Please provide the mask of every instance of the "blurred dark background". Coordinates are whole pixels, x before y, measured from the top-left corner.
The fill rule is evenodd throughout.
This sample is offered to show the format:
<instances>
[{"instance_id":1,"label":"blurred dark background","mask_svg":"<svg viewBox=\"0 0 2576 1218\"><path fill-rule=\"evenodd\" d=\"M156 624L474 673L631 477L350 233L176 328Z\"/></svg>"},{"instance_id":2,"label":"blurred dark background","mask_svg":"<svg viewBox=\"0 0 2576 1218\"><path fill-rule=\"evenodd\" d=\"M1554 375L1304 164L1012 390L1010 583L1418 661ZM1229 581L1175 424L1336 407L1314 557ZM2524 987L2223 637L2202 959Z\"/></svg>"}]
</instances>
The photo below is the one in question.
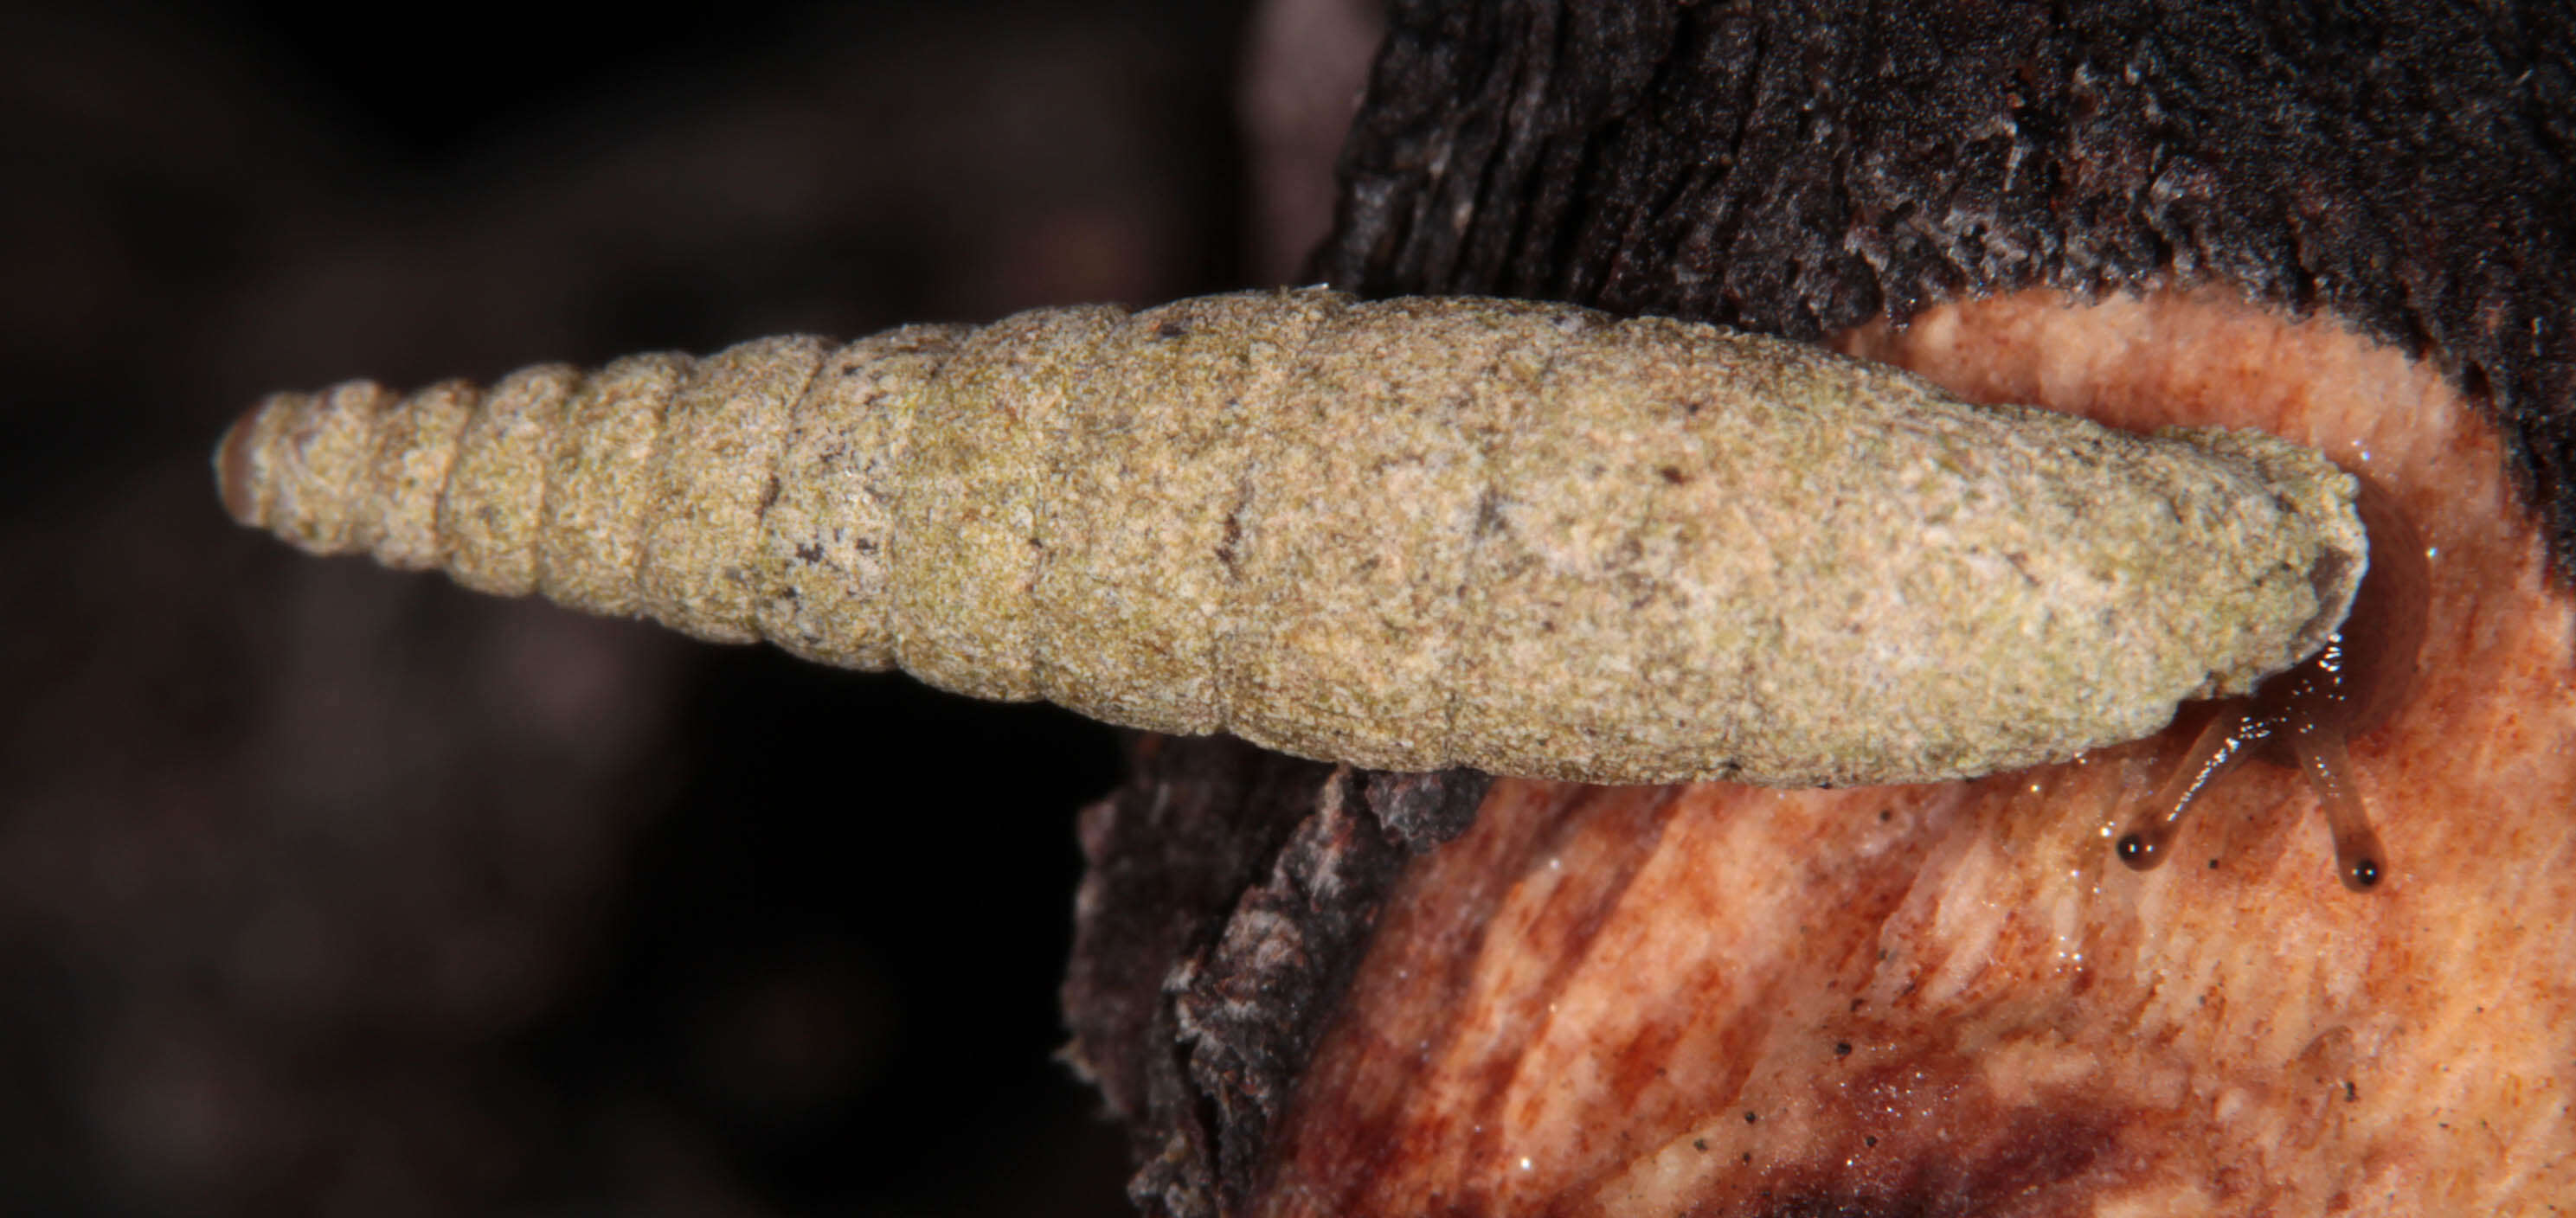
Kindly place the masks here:
<instances>
[{"instance_id":1,"label":"blurred dark background","mask_svg":"<svg viewBox=\"0 0 2576 1218\"><path fill-rule=\"evenodd\" d=\"M905 320L984 320L1034 303L1130 302L1289 279L1325 221L1331 159L1372 40L1366 0L782 4L749 0L648 23L546 6L0 6L0 977L0 1214L1123 1214L1124 1141L1052 1052L1075 876L1072 811L1117 781L1116 736L1052 709L964 703L898 678L809 669L765 648L725 649L344 560L314 561L221 518L205 455L226 421L263 391L368 375L395 385L799 330L849 336Z\"/></svg>"}]
</instances>

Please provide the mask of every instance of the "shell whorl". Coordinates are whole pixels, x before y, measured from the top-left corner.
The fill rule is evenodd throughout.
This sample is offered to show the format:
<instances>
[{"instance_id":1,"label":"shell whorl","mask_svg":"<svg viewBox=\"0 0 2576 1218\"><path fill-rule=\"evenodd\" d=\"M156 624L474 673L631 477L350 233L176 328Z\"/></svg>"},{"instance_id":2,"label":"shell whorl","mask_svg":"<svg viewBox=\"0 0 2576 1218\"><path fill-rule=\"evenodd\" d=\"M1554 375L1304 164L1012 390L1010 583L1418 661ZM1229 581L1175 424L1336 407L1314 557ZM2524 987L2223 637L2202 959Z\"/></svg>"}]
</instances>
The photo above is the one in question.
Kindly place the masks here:
<instances>
[{"instance_id":1,"label":"shell whorl","mask_svg":"<svg viewBox=\"0 0 2576 1218\"><path fill-rule=\"evenodd\" d=\"M2363 546L2349 479L2312 450L2245 432L2131 436L2043 410L1968 407L1909 375L1781 341L1551 304L1437 297L1362 304L1329 291L1293 290L1197 298L1134 314L1105 306L1034 310L983 327L909 326L838 346L809 336L759 340L706 357L630 356L588 373L548 364L478 387L449 381L402 398L367 381L267 399L238 422L217 451L223 500L233 516L318 553L367 551L396 568L442 567L470 588L655 619L712 641L768 640L809 659L854 668L902 667L932 684L986 698L1049 700L1110 721L1173 733L1231 732L1286 751L1389 770L1449 766L1620 783L1724 777L1789 785L1919 781L2009 769L2153 732L2181 699L2237 691L2311 653L2348 606Z\"/></svg>"},{"instance_id":2,"label":"shell whorl","mask_svg":"<svg viewBox=\"0 0 2576 1218\"><path fill-rule=\"evenodd\" d=\"M367 381L269 397L238 421L218 451L219 483L229 513L318 554L364 552L397 569L441 569L474 590L509 596L535 594L594 613L647 616L709 641L746 642L769 637L828 662L881 669L892 662L891 647L862 638L819 638L797 629L796 590L781 574L815 559L762 534L765 520L783 498L788 450L801 438L830 451L804 465L830 467L848 438L848 399L883 423L885 397L913 392L945 359L964 327L909 327L840 347L805 335L757 340L700 359L671 353L624 357L589 373L566 365L531 366L486 387L451 380L402 397ZM815 522L806 493L778 521L805 524L802 535L849 530L849 517ZM828 384L815 384L829 363L842 371ZM800 407L812 436L796 434ZM870 551L883 539L848 538Z\"/></svg>"}]
</instances>

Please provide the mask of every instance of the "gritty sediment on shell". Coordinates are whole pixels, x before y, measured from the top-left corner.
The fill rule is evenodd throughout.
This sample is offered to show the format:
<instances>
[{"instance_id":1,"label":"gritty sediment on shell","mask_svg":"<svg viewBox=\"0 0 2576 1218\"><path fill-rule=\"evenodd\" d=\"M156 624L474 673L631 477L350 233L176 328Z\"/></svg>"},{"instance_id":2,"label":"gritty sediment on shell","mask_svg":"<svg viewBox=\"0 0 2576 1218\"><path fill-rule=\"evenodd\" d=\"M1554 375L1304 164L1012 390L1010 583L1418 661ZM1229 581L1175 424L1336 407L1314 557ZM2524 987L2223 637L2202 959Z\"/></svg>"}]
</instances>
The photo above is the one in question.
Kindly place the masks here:
<instances>
[{"instance_id":1,"label":"gritty sediment on shell","mask_svg":"<svg viewBox=\"0 0 2576 1218\"><path fill-rule=\"evenodd\" d=\"M1226 729L1229 709L1243 705L1240 655L1248 643L1241 624L1266 610L1265 584L1248 576L1263 521L1247 513L1281 426L1265 417L1283 399L1282 386L1341 301L1321 294L1237 294L1185 300L1123 318L1101 338L1095 359L1126 374L1090 378L1054 452L1041 532L1048 543L1031 596L1040 690L1046 699L1096 717L1159 731L1196 734Z\"/></svg>"},{"instance_id":2,"label":"gritty sediment on shell","mask_svg":"<svg viewBox=\"0 0 2576 1218\"><path fill-rule=\"evenodd\" d=\"M761 638L757 616L762 582L756 571L763 515L783 491L776 478L796 404L805 397L831 347L826 341L808 336L787 336L742 344L698 362L697 373L669 405L650 473L652 501L638 582L645 613L709 642L751 642Z\"/></svg>"},{"instance_id":3,"label":"gritty sediment on shell","mask_svg":"<svg viewBox=\"0 0 2576 1218\"><path fill-rule=\"evenodd\" d=\"M385 411L377 417L370 480L361 497L348 542L350 549L371 553L385 565L404 570L431 570L443 564L445 548L438 524L438 511L456 455L458 442L479 401L480 391L468 382L454 381L428 387L404 400L402 409Z\"/></svg>"},{"instance_id":4,"label":"gritty sediment on shell","mask_svg":"<svg viewBox=\"0 0 2576 1218\"><path fill-rule=\"evenodd\" d=\"M621 358L589 376L563 404L561 422L550 438L535 546L538 591L553 601L600 614L631 615L641 607L637 576L651 501L653 463L660 444L665 406L694 370L687 357L652 353Z\"/></svg>"},{"instance_id":5,"label":"gritty sediment on shell","mask_svg":"<svg viewBox=\"0 0 2576 1218\"><path fill-rule=\"evenodd\" d=\"M563 405L582 378L577 370L563 365L544 365L513 372L492 386L461 436L436 519L446 548L445 569L460 585L498 595L525 595L535 590L537 577L535 549L553 440L560 428Z\"/></svg>"},{"instance_id":6,"label":"gritty sediment on shell","mask_svg":"<svg viewBox=\"0 0 2576 1218\"><path fill-rule=\"evenodd\" d=\"M802 656L856 668L899 666L939 686L997 699L1043 697L1112 721L1175 732L1227 731L1287 752L1385 770L1447 767L1611 783L1722 778L1785 785L1932 781L2018 767L2153 733L2182 699L2237 692L2311 654L2348 608L2366 550L2348 477L2315 451L2258 433L2196 429L2137 436L2035 408L1968 406L1912 375L1789 342L1537 302L1425 298L1366 303L1322 290L1203 297L1132 315L1107 306L1036 310L984 327L908 327L834 349L814 338L765 339L704 358L634 356L587 376L551 365L510 375L481 395L451 382L400 403L369 384L273 398L236 425L216 460L228 511L318 552L365 547L395 565L442 564L468 586L653 617L708 639L767 638Z\"/></svg>"},{"instance_id":7,"label":"gritty sediment on shell","mask_svg":"<svg viewBox=\"0 0 2576 1218\"><path fill-rule=\"evenodd\" d=\"M1092 351L1122 313L1109 305L1025 311L972 332L915 401L910 441L893 480L894 521L888 566L898 665L929 684L972 696L1015 701L1038 697L1030 595L1042 559L1064 540L1040 535L1040 505L1054 481L1050 469L1069 414L1079 407L1093 365Z\"/></svg>"},{"instance_id":8,"label":"gritty sediment on shell","mask_svg":"<svg viewBox=\"0 0 2576 1218\"><path fill-rule=\"evenodd\" d=\"M747 568L758 634L793 654L820 663L867 670L891 667L895 656L890 559L896 492L916 404L969 327L909 326L861 339L831 351L783 420L779 463L760 486L757 540Z\"/></svg>"}]
</instances>

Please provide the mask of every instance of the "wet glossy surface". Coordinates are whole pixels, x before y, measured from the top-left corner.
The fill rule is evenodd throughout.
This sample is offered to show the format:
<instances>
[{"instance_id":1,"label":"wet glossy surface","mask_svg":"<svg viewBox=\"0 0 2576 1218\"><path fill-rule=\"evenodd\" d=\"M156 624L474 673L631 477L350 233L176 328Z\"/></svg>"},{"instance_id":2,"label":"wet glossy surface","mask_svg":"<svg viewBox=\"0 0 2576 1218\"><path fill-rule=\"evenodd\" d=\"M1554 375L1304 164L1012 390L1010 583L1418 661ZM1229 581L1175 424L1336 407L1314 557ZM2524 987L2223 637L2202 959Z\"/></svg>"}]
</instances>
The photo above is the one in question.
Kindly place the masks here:
<instances>
[{"instance_id":1,"label":"wet glossy surface","mask_svg":"<svg viewBox=\"0 0 2576 1218\"><path fill-rule=\"evenodd\" d=\"M2192 742L2132 816L2114 847L2123 862L2140 871L2161 865L2188 810L2206 790L2243 762L2256 757L2305 773L2329 828L2338 876L2354 892L2374 890L2385 876L2387 855L2374 829L2349 756L2349 739L2377 727L2401 705L2413 688L2423 634L2427 560L2419 533L2376 484L2365 483L2360 507L2372 538L2369 566L2350 616L2318 653L2288 672L2277 674L2247 696L2221 700L2181 720L2180 732Z\"/></svg>"}]
</instances>

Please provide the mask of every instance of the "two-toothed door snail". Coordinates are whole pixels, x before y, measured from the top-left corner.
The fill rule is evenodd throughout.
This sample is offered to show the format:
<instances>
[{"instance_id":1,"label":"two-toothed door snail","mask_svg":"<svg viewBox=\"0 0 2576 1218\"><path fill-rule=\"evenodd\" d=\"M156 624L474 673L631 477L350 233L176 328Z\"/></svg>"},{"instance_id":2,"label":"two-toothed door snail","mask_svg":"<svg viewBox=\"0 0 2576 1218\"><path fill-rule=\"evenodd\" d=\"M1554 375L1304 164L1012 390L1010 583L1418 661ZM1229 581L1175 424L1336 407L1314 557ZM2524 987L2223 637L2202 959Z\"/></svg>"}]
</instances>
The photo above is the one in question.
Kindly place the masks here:
<instances>
[{"instance_id":1,"label":"two-toothed door snail","mask_svg":"<svg viewBox=\"0 0 2576 1218\"><path fill-rule=\"evenodd\" d=\"M1910 374L1783 341L1563 305L1467 298L1360 301L1325 290L1277 290L1192 299L1133 314L1106 305L1035 310L979 328L915 325L841 345L803 336L751 342L708 357L632 356L588 373L554 365L397 396L366 382L269 398L232 428L216 458L230 513L319 554L364 550L396 568L442 567L469 587L656 619L708 640L767 640L825 664L902 669L940 687L991 699L1045 699L1115 723L1172 733L1228 732L1289 753L1394 771L1452 767L1616 784L1716 779L1779 785L1919 783L2023 767L2157 732L2182 700L2237 695L2314 654L2344 619L2367 552L2354 481L2313 450L2253 432L2177 429L2140 437L2037 408L1968 406Z\"/></svg>"}]
</instances>

